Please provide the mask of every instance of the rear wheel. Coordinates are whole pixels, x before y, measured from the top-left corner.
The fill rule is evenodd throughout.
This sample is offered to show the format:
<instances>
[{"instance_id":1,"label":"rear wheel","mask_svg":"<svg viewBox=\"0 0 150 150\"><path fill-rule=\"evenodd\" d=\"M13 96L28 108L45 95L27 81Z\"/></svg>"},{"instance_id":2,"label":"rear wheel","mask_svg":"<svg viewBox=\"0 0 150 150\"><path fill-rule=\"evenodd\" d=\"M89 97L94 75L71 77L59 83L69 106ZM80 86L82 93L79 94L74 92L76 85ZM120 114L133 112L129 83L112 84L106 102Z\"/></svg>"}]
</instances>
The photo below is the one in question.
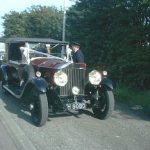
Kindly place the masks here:
<instances>
[{"instance_id":1,"label":"rear wheel","mask_svg":"<svg viewBox=\"0 0 150 150\"><path fill-rule=\"evenodd\" d=\"M95 116L100 119L105 119L109 117L112 113L112 112L114 109L114 96L112 91L105 89L101 89L103 90L97 91L97 99L93 105L92 109Z\"/></svg>"},{"instance_id":2,"label":"rear wheel","mask_svg":"<svg viewBox=\"0 0 150 150\"><path fill-rule=\"evenodd\" d=\"M31 112L31 116L33 121L36 126L43 126L46 122L48 118L48 103L46 94L45 93L43 94L37 94L37 96L34 96L33 102L34 103L30 104Z\"/></svg>"}]
</instances>

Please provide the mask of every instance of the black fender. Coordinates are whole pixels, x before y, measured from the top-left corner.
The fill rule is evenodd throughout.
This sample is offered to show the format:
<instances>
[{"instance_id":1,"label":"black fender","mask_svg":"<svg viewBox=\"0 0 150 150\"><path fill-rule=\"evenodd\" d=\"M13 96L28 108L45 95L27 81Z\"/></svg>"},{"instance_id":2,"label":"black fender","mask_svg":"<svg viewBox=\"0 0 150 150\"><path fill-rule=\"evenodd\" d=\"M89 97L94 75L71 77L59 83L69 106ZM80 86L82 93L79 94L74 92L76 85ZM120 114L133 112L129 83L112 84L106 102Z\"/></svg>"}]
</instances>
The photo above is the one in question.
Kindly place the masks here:
<instances>
[{"instance_id":1,"label":"black fender","mask_svg":"<svg viewBox=\"0 0 150 150\"><path fill-rule=\"evenodd\" d=\"M113 83L110 79L106 78L103 78L100 84L101 86L105 86L107 88L111 90L113 90Z\"/></svg>"},{"instance_id":2,"label":"black fender","mask_svg":"<svg viewBox=\"0 0 150 150\"><path fill-rule=\"evenodd\" d=\"M27 83L24 90L23 94L25 97L26 93L28 95L34 87L36 91L40 93L46 93L47 91L48 84L46 80L43 78L39 77L35 77L33 78L27 82Z\"/></svg>"},{"instance_id":3,"label":"black fender","mask_svg":"<svg viewBox=\"0 0 150 150\"><path fill-rule=\"evenodd\" d=\"M91 104L92 105L94 105L95 101L97 101L98 97L98 91L101 92L99 91L104 89L105 90L113 90L113 83L110 79L106 78L103 78L100 84L98 85L93 85L90 83L86 84L85 89L85 93L87 96L88 101L90 98Z\"/></svg>"},{"instance_id":4,"label":"black fender","mask_svg":"<svg viewBox=\"0 0 150 150\"><path fill-rule=\"evenodd\" d=\"M47 81L43 78L38 77L34 77L30 82L33 84L31 85L35 85L34 86L38 91L42 93L46 93L48 85Z\"/></svg>"}]
</instances>

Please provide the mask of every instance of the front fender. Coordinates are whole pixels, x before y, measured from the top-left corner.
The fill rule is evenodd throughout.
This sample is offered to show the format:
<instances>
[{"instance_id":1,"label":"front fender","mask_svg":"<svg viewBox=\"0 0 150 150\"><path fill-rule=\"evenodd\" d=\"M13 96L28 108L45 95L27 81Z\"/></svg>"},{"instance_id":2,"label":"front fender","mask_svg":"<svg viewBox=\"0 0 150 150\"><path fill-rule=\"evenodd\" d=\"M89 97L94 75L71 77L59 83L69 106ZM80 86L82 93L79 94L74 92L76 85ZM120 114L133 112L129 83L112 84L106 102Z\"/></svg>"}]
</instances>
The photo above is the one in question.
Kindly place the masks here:
<instances>
[{"instance_id":1,"label":"front fender","mask_svg":"<svg viewBox=\"0 0 150 150\"><path fill-rule=\"evenodd\" d=\"M105 86L111 90L113 90L113 83L110 79L106 78L103 78L100 84L100 85Z\"/></svg>"},{"instance_id":2,"label":"front fender","mask_svg":"<svg viewBox=\"0 0 150 150\"><path fill-rule=\"evenodd\" d=\"M36 77L32 79L31 80L30 82L39 92L44 93L47 91L48 84L46 80L43 78Z\"/></svg>"}]
</instances>

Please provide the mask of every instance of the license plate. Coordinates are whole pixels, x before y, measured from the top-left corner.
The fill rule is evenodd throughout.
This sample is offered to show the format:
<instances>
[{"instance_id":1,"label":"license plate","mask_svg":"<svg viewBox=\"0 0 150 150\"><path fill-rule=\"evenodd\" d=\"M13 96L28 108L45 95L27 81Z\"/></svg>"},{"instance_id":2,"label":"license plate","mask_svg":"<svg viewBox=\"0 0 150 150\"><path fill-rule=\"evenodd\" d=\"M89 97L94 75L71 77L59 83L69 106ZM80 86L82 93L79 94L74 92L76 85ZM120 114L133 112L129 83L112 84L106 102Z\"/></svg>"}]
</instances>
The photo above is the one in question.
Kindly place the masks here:
<instances>
[{"instance_id":1,"label":"license plate","mask_svg":"<svg viewBox=\"0 0 150 150\"><path fill-rule=\"evenodd\" d=\"M72 109L76 110L77 109L85 109L86 106L85 103L73 103L72 105Z\"/></svg>"},{"instance_id":2,"label":"license plate","mask_svg":"<svg viewBox=\"0 0 150 150\"><path fill-rule=\"evenodd\" d=\"M73 109L74 110L85 109L86 108L86 104L84 103L74 103L70 104L66 104L67 109L69 110Z\"/></svg>"}]
</instances>

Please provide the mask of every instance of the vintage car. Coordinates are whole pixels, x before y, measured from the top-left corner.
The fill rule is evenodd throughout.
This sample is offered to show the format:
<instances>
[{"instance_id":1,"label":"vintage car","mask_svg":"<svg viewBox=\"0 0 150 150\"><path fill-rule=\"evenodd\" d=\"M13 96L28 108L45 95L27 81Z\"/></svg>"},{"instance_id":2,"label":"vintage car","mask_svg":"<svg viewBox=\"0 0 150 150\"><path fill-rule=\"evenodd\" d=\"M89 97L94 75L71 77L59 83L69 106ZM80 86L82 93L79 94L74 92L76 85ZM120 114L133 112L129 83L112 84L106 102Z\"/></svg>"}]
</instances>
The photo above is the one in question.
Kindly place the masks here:
<instances>
[{"instance_id":1,"label":"vintage car","mask_svg":"<svg viewBox=\"0 0 150 150\"><path fill-rule=\"evenodd\" d=\"M54 113L70 111L77 111L81 109L83 110L92 108L93 114L97 117L101 119L105 119L109 117L114 109L114 97L112 92L113 88L112 81L107 78L107 71L98 71L94 69L89 72L86 71L86 63L73 63L72 58L71 52L68 45L68 42L64 42L52 39L46 38L0 38L0 42L5 42L6 58L6 63L2 64L0 68L0 75L1 79L2 87L5 93L9 93L21 100L25 101L29 108L33 122L37 126L41 126L45 124L48 118L50 113Z\"/></svg>"}]
</instances>

